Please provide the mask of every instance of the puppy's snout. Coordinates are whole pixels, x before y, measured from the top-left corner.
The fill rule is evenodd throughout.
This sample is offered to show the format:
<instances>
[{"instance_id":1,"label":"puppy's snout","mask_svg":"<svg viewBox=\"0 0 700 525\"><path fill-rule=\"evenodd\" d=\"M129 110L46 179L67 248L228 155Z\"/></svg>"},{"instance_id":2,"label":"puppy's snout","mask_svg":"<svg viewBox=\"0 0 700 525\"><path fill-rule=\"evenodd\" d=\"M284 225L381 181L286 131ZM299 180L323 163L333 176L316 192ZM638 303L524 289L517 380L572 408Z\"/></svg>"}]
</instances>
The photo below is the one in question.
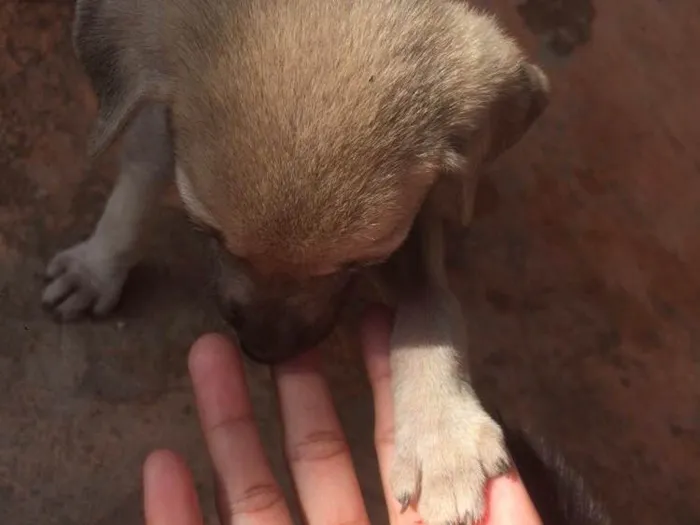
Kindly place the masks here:
<instances>
[{"instance_id":1,"label":"puppy's snout","mask_svg":"<svg viewBox=\"0 0 700 525\"><path fill-rule=\"evenodd\" d=\"M275 364L301 354L319 341L324 332L319 330L314 326L310 326L286 312L263 312L255 308L246 307L219 297L219 308L223 317L234 329L237 335L241 349L246 356L255 361L265 364Z\"/></svg>"},{"instance_id":2,"label":"puppy's snout","mask_svg":"<svg viewBox=\"0 0 700 525\"><path fill-rule=\"evenodd\" d=\"M312 295L302 290L298 293L281 297L269 297L269 291L264 290L258 294L239 294L240 287L231 287L230 282L222 281L216 294L218 306L222 316L236 331L241 349L252 360L267 364L273 364L296 356L318 344L330 334L340 311L344 295L334 289L327 293Z\"/></svg>"},{"instance_id":3,"label":"puppy's snout","mask_svg":"<svg viewBox=\"0 0 700 525\"><path fill-rule=\"evenodd\" d=\"M243 307L242 308L234 302L226 299L219 295L217 298L217 302L220 313L224 320L237 330L241 330L245 328L246 318Z\"/></svg>"},{"instance_id":4,"label":"puppy's snout","mask_svg":"<svg viewBox=\"0 0 700 525\"><path fill-rule=\"evenodd\" d=\"M238 325L234 325L242 351L250 358L255 361L267 364L275 364L296 356L308 350L310 346L316 342L309 329L287 318L283 318L264 320L251 320L243 317L243 322Z\"/></svg>"}]
</instances>

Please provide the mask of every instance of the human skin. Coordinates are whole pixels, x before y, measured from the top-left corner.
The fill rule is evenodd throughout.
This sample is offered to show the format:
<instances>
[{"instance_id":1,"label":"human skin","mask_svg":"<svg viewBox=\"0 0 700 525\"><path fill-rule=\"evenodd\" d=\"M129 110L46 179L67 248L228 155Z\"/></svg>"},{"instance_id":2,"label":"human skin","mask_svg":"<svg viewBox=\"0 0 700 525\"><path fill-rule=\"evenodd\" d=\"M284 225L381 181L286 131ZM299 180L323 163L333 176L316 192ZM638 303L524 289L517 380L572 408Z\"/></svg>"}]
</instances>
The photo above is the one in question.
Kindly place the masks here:
<instances>
[{"instance_id":1,"label":"human skin","mask_svg":"<svg viewBox=\"0 0 700 525\"><path fill-rule=\"evenodd\" d=\"M189 364L201 425L219 486L218 509L220 520L225 525L292 525L291 514L269 465L254 421L240 353L229 340L220 335L210 334L200 338L191 349ZM274 368L284 432L286 452L302 511L309 525L370 524L345 438L333 406L328 387L318 366L315 352L310 353ZM393 412L390 383L389 350L390 319L386 312L374 309L366 317L361 328L362 347L375 405L375 441L380 471L387 501L388 522L393 525L422 523L416 511L410 508L403 513L388 489L388 476L393 448L392 426ZM146 525L203 525L203 520L191 473L182 459L172 451L158 450L150 454L144 465L143 476ZM491 481L487 489L487 511L480 525L541 525L541 521L516 471Z\"/></svg>"}]
</instances>

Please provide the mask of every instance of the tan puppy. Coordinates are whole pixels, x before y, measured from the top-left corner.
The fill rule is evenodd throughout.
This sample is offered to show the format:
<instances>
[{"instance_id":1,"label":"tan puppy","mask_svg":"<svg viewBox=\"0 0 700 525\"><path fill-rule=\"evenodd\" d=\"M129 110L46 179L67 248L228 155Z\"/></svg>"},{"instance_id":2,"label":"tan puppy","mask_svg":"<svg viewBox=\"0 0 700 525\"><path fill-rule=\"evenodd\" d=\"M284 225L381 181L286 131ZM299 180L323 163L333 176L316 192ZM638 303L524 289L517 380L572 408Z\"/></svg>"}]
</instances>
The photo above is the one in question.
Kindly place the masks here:
<instances>
[{"instance_id":1,"label":"tan puppy","mask_svg":"<svg viewBox=\"0 0 700 525\"><path fill-rule=\"evenodd\" d=\"M501 429L483 409L468 381L461 311L445 277L442 244L444 222L466 224L470 219L479 166L516 142L546 107L547 78L499 28L493 18L453 0L78 0L75 28L75 46L99 96L100 108L91 154L99 154L124 131L121 173L92 237L56 256L49 266L44 302L66 321L85 313L104 314L114 307L134 258L140 227L155 198L174 173L185 206L192 219L215 236L220 252L219 294L224 314L236 328L244 351L252 358L272 364L319 342L330 331L355 271L387 261L390 278L383 281L397 308L392 354L396 416L396 456L392 482L395 496L406 505L415 503L429 524L473 523L482 515L484 482L510 467Z\"/></svg>"}]
</instances>

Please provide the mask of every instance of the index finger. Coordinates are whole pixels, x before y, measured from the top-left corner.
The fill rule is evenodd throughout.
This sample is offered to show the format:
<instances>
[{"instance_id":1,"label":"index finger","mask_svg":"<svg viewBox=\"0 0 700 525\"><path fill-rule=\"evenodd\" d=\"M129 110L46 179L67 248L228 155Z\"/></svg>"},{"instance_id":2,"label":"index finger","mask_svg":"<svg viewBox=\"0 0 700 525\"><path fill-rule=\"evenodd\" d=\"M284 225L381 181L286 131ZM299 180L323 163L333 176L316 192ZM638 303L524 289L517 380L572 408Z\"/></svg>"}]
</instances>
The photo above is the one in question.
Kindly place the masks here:
<instances>
[{"instance_id":1,"label":"index finger","mask_svg":"<svg viewBox=\"0 0 700 525\"><path fill-rule=\"evenodd\" d=\"M291 517L280 488L273 475L255 424L241 359L232 344L227 339L217 335L202 336L193 346L189 363L202 427L214 468L222 497L220 507L221 519L233 525L283 525L292 523Z\"/></svg>"},{"instance_id":2,"label":"index finger","mask_svg":"<svg viewBox=\"0 0 700 525\"><path fill-rule=\"evenodd\" d=\"M180 457L167 450L159 450L150 454L143 467L144 509L146 525L203 525L202 516L191 473Z\"/></svg>"}]
</instances>

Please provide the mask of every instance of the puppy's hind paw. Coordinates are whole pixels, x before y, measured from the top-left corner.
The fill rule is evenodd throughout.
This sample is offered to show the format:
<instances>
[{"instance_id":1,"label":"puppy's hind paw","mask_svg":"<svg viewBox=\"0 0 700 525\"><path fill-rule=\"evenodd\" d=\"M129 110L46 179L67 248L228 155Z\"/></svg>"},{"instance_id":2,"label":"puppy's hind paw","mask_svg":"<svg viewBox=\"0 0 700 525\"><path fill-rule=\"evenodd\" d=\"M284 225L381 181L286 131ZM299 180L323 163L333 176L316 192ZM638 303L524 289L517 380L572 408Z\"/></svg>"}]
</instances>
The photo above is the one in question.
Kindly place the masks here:
<instances>
[{"instance_id":1,"label":"puppy's hind paw","mask_svg":"<svg viewBox=\"0 0 700 525\"><path fill-rule=\"evenodd\" d=\"M47 284L43 291L42 304L59 319L63 321L74 321L88 314L104 315L113 309L120 297L127 273L127 269L121 268L112 260L100 256L97 250L86 241L59 253L51 260L46 270Z\"/></svg>"},{"instance_id":2,"label":"puppy's hind paw","mask_svg":"<svg viewBox=\"0 0 700 525\"><path fill-rule=\"evenodd\" d=\"M459 399L436 418L418 418L423 421L407 421L397 431L396 451L391 480L393 493L404 509L414 505L427 525L475 525L481 520L485 509L485 490L488 480L508 472L511 467L511 460L506 449L502 430L488 415L475 400Z\"/></svg>"}]
</instances>

